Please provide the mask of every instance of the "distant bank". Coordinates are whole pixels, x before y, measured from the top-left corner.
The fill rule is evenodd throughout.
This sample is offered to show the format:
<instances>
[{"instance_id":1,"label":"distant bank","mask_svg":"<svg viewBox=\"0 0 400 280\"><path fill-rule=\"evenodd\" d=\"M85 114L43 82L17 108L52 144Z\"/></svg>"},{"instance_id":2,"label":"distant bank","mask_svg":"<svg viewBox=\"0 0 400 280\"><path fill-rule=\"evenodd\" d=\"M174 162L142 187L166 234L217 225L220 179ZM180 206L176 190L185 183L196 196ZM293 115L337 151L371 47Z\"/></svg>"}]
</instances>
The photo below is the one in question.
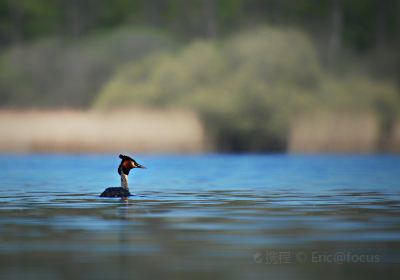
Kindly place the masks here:
<instances>
[{"instance_id":1,"label":"distant bank","mask_svg":"<svg viewBox=\"0 0 400 280\"><path fill-rule=\"evenodd\" d=\"M68 153L85 152L126 152L161 153L191 153L215 151L205 128L199 117L195 113L179 110L161 110L137 109L127 111L113 111L109 112L60 110L56 111L16 111L6 110L0 111L0 152L64 152ZM374 115L336 114L319 114L321 115L298 118L292 124L288 134L287 145L287 152L313 153L328 152L354 153L391 152L400 152L400 121L384 133L381 131L378 119Z\"/></svg>"},{"instance_id":2,"label":"distant bank","mask_svg":"<svg viewBox=\"0 0 400 280\"><path fill-rule=\"evenodd\" d=\"M206 150L206 143L204 129L197 115L186 111L168 110L149 110L141 109L136 110L108 112L80 111L0 111L0 152L7 152L128 152L172 152L181 153L200 152Z\"/></svg>"},{"instance_id":3,"label":"distant bank","mask_svg":"<svg viewBox=\"0 0 400 280\"><path fill-rule=\"evenodd\" d=\"M377 115L372 113L350 113L340 112L332 113L323 112L298 118L292 122L288 139L288 150L292 152L311 153L374 153L379 152L400 153L400 120L396 121L390 126L384 126Z\"/></svg>"}]
</instances>

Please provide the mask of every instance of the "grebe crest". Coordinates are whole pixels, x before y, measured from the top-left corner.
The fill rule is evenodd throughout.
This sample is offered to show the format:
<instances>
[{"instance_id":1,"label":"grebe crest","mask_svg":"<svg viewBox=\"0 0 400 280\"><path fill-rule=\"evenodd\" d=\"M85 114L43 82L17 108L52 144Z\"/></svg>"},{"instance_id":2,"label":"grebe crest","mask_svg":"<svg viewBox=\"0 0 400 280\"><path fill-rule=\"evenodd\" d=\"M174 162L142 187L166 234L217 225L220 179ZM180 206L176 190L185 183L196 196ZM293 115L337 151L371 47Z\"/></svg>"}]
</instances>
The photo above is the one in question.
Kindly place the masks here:
<instances>
[{"instance_id":1,"label":"grebe crest","mask_svg":"<svg viewBox=\"0 0 400 280\"><path fill-rule=\"evenodd\" d=\"M118 167L118 174L120 175L121 179L121 187L111 187L106 189L100 196L103 197L123 197L121 198L127 197L131 195L129 191L128 182L128 177L130 170L134 169L135 168L145 168L145 167L136 162L134 159L128 156L120 154L119 157L122 161Z\"/></svg>"}]
</instances>

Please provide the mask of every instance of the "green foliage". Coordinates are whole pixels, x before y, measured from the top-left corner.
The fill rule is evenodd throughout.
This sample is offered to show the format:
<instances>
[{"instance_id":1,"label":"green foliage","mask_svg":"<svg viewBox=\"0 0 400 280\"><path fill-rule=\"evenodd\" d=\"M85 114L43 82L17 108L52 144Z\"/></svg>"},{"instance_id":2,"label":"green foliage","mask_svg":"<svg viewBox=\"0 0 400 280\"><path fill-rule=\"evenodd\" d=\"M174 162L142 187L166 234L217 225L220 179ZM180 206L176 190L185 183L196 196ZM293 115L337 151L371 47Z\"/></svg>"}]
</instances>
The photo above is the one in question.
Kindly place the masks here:
<instances>
[{"instance_id":1,"label":"green foliage","mask_svg":"<svg viewBox=\"0 0 400 280\"><path fill-rule=\"evenodd\" d=\"M332 76L326 75L322 84L321 93L321 97L319 111L329 111L335 114L346 113L356 114L359 113L371 113L378 118L381 141L389 136L395 123L400 115L400 98L398 90L392 83L373 80L366 76L357 75L353 74L339 79Z\"/></svg>"},{"instance_id":2,"label":"green foliage","mask_svg":"<svg viewBox=\"0 0 400 280\"><path fill-rule=\"evenodd\" d=\"M67 42L61 39L53 39L43 40L27 45L13 47L4 52L0 60L0 106L33 107L84 107L91 104L98 91L114 72L119 67L128 61L132 63L150 53L172 47L172 42L168 37L153 30L141 29L122 28L111 32L106 32L95 35L87 39Z\"/></svg>"}]
</instances>

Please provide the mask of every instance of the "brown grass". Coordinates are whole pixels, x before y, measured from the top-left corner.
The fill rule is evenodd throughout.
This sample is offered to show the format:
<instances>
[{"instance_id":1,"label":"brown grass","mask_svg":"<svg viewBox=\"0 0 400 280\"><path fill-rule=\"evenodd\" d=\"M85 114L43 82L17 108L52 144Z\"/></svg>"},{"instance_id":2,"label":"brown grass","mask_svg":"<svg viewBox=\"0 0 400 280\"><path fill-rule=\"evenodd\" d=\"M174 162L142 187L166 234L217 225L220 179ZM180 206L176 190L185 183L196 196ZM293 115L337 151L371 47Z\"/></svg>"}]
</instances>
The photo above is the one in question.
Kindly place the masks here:
<instances>
[{"instance_id":1,"label":"brown grass","mask_svg":"<svg viewBox=\"0 0 400 280\"><path fill-rule=\"evenodd\" d=\"M202 124L196 114L190 112L178 110L162 110L132 109L132 110L108 112L88 111L0 111L0 152L133 152L198 152L205 150L205 134Z\"/></svg>"},{"instance_id":2,"label":"brown grass","mask_svg":"<svg viewBox=\"0 0 400 280\"><path fill-rule=\"evenodd\" d=\"M290 152L359 152L363 153L376 151L377 146L379 139L379 125L377 117L373 114L339 113L321 113L311 116L306 116L298 118L292 123L290 136L288 140Z\"/></svg>"},{"instance_id":3,"label":"brown grass","mask_svg":"<svg viewBox=\"0 0 400 280\"><path fill-rule=\"evenodd\" d=\"M388 145L388 151L398 153L400 153L400 120L396 120L398 121L394 124L393 129L391 133Z\"/></svg>"}]
</instances>

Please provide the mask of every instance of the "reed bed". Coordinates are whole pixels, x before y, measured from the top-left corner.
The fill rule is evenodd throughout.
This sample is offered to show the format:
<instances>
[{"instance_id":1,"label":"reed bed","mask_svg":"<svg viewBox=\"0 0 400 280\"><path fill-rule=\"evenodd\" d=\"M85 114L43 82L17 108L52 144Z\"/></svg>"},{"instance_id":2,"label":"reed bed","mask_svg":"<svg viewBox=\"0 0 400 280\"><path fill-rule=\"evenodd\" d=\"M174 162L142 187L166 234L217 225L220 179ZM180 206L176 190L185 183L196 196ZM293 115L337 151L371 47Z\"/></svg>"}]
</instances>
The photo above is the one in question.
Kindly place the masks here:
<instances>
[{"instance_id":1,"label":"reed bed","mask_svg":"<svg viewBox=\"0 0 400 280\"><path fill-rule=\"evenodd\" d=\"M291 152L337 152L346 153L350 152L363 153L373 152L377 151L377 147L380 135L378 118L374 114L340 113L328 113L326 112L297 118L292 124L288 141L288 150Z\"/></svg>"},{"instance_id":2,"label":"reed bed","mask_svg":"<svg viewBox=\"0 0 400 280\"><path fill-rule=\"evenodd\" d=\"M204 129L196 114L180 110L163 110L136 109L132 110L104 112L94 111L72 111L68 110L48 111L0 111L0 152L121 152L125 151L144 152L197 152L204 151L206 145Z\"/></svg>"}]
</instances>

